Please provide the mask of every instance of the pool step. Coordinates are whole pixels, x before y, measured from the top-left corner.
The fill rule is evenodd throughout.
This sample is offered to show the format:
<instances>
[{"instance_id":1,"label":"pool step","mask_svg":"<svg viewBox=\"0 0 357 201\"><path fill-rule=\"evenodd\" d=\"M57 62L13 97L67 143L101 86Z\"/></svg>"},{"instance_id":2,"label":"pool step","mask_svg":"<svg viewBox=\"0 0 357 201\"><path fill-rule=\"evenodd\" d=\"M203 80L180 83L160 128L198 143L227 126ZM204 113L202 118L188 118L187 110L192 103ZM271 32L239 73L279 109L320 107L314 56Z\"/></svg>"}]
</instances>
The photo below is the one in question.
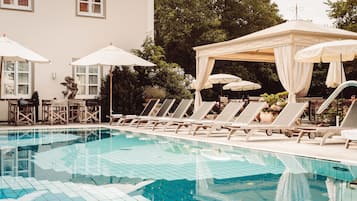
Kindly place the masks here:
<instances>
[{"instance_id":1,"label":"pool step","mask_svg":"<svg viewBox=\"0 0 357 201\"><path fill-rule=\"evenodd\" d=\"M147 199L141 196L131 197L117 188L113 186L99 186L88 184L81 184L69 182L52 181L44 180L37 180L33 178L13 177L9 176L0 176L0 190L6 189L8 191L12 191L12 196L17 194L19 198L32 193L39 197L34 200L42 201L40 200L64 200L68 201L72 200L81 201L79 200L88 201L102 200L105 201L119 200L128 201L147 201ZM45 192L41 194L36 192Z\"/></svg>"}]
</instances>

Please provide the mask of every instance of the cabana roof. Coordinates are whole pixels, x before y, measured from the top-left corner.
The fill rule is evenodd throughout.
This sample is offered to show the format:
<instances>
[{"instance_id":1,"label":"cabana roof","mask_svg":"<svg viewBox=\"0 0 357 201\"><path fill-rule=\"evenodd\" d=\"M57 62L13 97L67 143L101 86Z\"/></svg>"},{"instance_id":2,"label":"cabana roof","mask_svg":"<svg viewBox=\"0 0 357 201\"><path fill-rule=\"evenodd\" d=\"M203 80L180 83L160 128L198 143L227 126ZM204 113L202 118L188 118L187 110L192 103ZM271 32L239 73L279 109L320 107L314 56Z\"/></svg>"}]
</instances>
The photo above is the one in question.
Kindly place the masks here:
<instances>
[{"instance_id":1,"label":"cabana roof","mask_svg":"<svg viewBox=\"0 0 357 201\"><path fill-rule=\"evenodd\" d=\"M297 20L295 21L290 21L250 34L231 40L217 43L194 47L197 57L208 57L217 60L255 61L260 62L268 62L275 63L273 48L289 45L307 46L318 43L327 41L345 39L357 39L357 33L340 29L314 24L308 21Z\"/></svg>"}]
</instances>

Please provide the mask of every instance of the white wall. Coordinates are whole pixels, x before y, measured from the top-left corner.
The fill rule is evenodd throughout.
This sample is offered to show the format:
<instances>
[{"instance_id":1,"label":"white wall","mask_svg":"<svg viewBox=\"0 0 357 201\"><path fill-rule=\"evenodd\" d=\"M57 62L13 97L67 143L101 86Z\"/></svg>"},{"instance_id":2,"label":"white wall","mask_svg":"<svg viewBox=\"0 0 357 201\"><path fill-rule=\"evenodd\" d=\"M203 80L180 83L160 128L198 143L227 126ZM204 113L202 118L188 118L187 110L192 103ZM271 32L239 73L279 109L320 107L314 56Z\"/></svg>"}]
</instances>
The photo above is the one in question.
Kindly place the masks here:
<instances>
[{"instance_id":1,"label":"white wall","mask_svg":"<svg viewBox=\"0 0 357 201\"><path fill-rule=\"evenodd\" d=\"M69 65L73 58L80 58L100 48L103 48L111 43L125 50L130 50L136 48L140 48L146 36L153 36L154 22L154 0L106 0L106 18L81 17L76 15L76 0L34 0L34 12L29 12L12 10L0 9L0 34L6 34L9 38L18 42L51 60L52 64L36 64L34 70L34 90L37 90L41 99L63 98L61 92L63 88L60 84L64 79L65 76L72 76L72 67ZM3 100L0 105L0 120L7 120L7 103ZM52 79L52 73L56 73L56 79Z\"/></svg>"}]
</instances>

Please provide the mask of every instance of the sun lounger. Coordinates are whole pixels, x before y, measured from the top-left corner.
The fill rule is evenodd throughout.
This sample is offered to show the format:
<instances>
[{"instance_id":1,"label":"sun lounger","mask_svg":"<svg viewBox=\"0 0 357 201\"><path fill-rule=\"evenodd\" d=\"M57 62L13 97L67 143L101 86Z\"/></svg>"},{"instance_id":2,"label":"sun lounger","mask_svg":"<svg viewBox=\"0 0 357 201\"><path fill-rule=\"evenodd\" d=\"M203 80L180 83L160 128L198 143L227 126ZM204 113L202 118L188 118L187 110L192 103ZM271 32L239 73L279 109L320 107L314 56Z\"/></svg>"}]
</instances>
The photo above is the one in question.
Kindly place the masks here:
<instances>
[{"instance_id":1,"label":"sun lounger","mask_svg":"<svg viewBox=\"0 0 357 201\"><path fill-rule=\"evenodd\" d=\"M348 110L340 126L319 127L318 126L304 127L300 127L296 128L300 131L297 141L297 143L299 143L304 135L308 135L310 137L308 138L322 137L320 144L321 145L325 144L326 140L331 137L335 135L340 135L342 130L356 129L357 127L357 101L353 101ZM345 143L349 144L349 141ZM346 144L347 148L349 147Z\"/></svg>"},{"instance_id":2,"label":"sun lounger","mask_svg":"<svg viewBox=\"0 0 357 201\"><path fill-rule=\"evenodd\" d=\"M178 106L176 108L172 116L168 117L160 117L152 118L146 125L146 127L149 127L152 123L153 125L152 130L154 130L158 124L165 124L173 119L181 119L187 112L187 111L190 107L193 101L192 99L182 99Z\"/></svg>"},{"instance_id":3,"label":"sun lounger","mask_svg":"<svg viewBox=\"0 0 357 201\"><path fill-rule=\"evenodd\" d=\"M262 109L266 106L266 103L264 102L250 102L239 115L234 122L228 123L230 124L226 125L223 126L229 129L229 131L231 131L232 127L234 129L239 128L239 127L248 125L253 122L253 121L257 116ZM229 133L227 136L228 139L230 139L231 135L235 132L230 132Z\"/></svg>"},{"instance_id":4,"label":"sun lounger","mask_svg":"<svg viewBox=\"0 0 357 201\"><path fill-rule=\"evenodd\" d=\"M237 113L241 110L244 104L243 102L229 102L221 112L215 119L216 120L201 120L192 122L192 126L189 132L190 135L193 130L193 135L195 135L197 131L201 128L205 129L210 128L208 135L214 130L221 127L221 126L226 124L233 120L233 119Z\"/></svg>"},{"instance_id":5,"label":"sun lounger","mask_svg":"<svg viewBox=\"0 0 357 201\"><path fill-rule=\"evenodd\" d=\"M110 125L114 122L116 122L125 116L127 115L121 114L111 114L109 118L110 118ZM144 115L144 113L148 114L151 110L153 108L148 108L148 106L152 104L154 100L156 103L157 99L150 99L147 104L146 104L144 108L140 114L140 115Z\"/></svg>"},{"instance_id":6,"label":"sun lounger","mask_svg":"<svg viewBox=\"0 0 357 201\"><path fill-rule=\"evenodd\" d=\"M151 116L138 116L136 119L132 120L131 124L132 126L135 122L136 123L136 127L139 127L141 123L146 122L147 122L152 119L154 119L158 117L164 117L166 116L173 105L175 101L175 99L165 99L158 111L155 115Z\"/></svg>"},{"instance_id":7,"label":"sun lounger","mask_svg":"<svg viewBox=\"0 0 357 201\"><path fill-rule=\"evenodd\" d=\"M229 126L236 128L242 126L248 125L249 124L256 118L259 113L266 105L266 103L264 102L250 102L233 122L226 122L220 126L226 128L228 128L230 131L230 127ZM227 136L229 140L230 137L231 136Z\"/></svg>"},{"instance_id":8,"label":"sun lounger","mask_svg":"<svg viewBox=\"0 0 357 201\"><path fill-rule=\"evenodd\" d=\"M211 111L215 104L215 102L203 102L196 112L194 112L189 118L185 119L175 119L173 118L167 123L165 128L168 128L166 127L171 126L176 125L175 133L177 133L180 128L184 126L186 127L191 125L193 121L201 120Z\"/></svg>"},{"instance_id":9,"label":"sun lounger","mask_svg":"<svg viewBox=\"0 0 357 201\"><path fill-rule=\"evenodd\" d=\"M256 132L260 130L261 130L265 131L268 135L268 131L271 130L277 129L284 130L282 129L292 130L294 127L296 122L300 116L301 116L308 105L308 103L288 103L279 114L274 121L270 124L256 124L240 125L236 125L228 126L229 130L230 128L230 132L228 135L228 139L230 139L231 135L238 130L244 131L246 134L246 140L248 141L251 136Z\"/></svg>"},{"instance_id":10,"label":"sun lounger","mask_svg":"<svg viewBox=\"0 0 357 201\"><path fill-rule=\"evenodd\" d=\"M141 115L125 115L117 114L116 118L117 117L118 118L117 125L123 125L127 122L129 122L134 119L138 117L139 116L149 116L153 114L155 110L155 108L159 102L161 100L157 99L150 99L148 103L146 104L144 108L140 114ZM113 120L115 117L115 115L112 115Z\"/></svg>"}]
</instances>

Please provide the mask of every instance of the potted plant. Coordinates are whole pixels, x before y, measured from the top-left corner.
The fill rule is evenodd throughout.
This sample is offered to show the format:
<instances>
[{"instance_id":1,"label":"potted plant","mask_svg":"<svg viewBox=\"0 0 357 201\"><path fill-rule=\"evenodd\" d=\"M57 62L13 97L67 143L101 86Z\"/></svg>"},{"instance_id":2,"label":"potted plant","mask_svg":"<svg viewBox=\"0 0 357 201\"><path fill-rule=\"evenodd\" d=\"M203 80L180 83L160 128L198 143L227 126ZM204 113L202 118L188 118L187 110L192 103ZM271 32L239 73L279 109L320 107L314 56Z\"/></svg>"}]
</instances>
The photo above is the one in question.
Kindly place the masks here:
<instances>
[{"instance_id":1,"label":"potted plant","mask_svg":"<svg viewBox=\"0 0 357 201\"><path fill-rule=\"evenodd\" d=\"M271 123L282 109L287 103L286 99L288 94L287 92L281 92L279 93L273 94L269 94L265 93L260 95L261 97L261 101L263 101L267 103L267 105L260 114L260 122L265 123Z\"/></svg>"}]
</instances>

